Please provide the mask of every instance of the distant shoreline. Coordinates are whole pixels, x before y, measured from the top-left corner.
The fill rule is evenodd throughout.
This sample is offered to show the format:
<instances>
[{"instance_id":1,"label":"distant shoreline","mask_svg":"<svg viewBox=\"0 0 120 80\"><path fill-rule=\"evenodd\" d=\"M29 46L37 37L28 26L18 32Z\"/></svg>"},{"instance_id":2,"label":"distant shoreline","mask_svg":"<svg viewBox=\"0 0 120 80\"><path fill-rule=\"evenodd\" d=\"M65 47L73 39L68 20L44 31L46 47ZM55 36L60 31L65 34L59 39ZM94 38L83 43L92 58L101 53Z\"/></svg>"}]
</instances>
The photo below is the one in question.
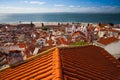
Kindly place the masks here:
<instances>
[{"instance_id":1,"label":"distant shoreline","mask_svg":"<svg viewBox=\"0 0 120 80\"><path fill-rule=\"evenodd\" d=\"M109 13L105 13L101 12L103 13L99 13L95 12L97 13L94 12L92 13L93 12L89 13L75 12L42 12L40 13L0 13L1 14L55 14L53 13L57 14L55 13L60 14L120 14L120 12L116 13L118 12Z\"/></svg>"},{"instance_id":2,"label":"distant shoreline","mask_svg":"<svg viewBox=\"0 0 120 80\"><path fill-rule=\"evenodd\" d=\"M63 24L67 24L67 23L71 24L74 23L78 23L87 25L88 23L87 22L32 22L34 24L36 24L34 25L39 27L40 26L41 28L42 24L43 23L45 24L43 25L58 25L58 23ZM9 23L5 22L7 23L0 23L1 24L8 24L12 25L25 24L30 24L31 22L20 22L22 23L16 22L7 22ZM99 24L97 23L89 23L90 24Z\"/></svg>"},{"instance_id":3,"label":"distant shoreline","mask_svg":"<svg viewBox=\"0 0 120 80\"><path fill-rule=\"evenodd\" d=\"M71 25L72 23L81 23L81 24L98 24L102 22L34 22L34 21L32 21L33 24L38 24L39 23L40 24L40 23L44 23L44 24L58 24L58 23L61 23L62 24L63 23L64 24L70 23ZM21 23L20 22L4 22L4 23L0 23L0 24L30 24L31 23L31 21L30 22L23 22L21 21ZM109 24L109 23L104 23L104 24ZM120 23L118 23L119 25ZM103 22L102 23L103 23ZM116 24L117 24L117 23Z\"/></svg>"}]
</instances>

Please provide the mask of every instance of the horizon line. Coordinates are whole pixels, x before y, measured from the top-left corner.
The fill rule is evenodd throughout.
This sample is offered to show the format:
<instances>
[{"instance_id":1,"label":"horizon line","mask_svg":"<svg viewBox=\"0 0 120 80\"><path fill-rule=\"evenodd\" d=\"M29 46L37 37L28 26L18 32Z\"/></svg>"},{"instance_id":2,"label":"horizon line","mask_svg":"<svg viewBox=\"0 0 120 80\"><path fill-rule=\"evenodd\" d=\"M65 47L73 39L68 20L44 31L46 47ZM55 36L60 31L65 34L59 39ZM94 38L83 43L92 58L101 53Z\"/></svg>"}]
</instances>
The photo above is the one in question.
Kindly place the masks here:
<instances>
[{"instance_id":1,"label":"horizon line","mask_svg":"<svg viewBox=\"0 0 120 80\"><path fill-rule=\"evenodd\" d=\"M26 13L22 12L18 12L14 13L10 12L11 13L4 12L6 13L0 13L1 14L35 14L48 13L75 13L88 14L120 14L120 12L24 12Z\"/></svg>"}]
</instances>

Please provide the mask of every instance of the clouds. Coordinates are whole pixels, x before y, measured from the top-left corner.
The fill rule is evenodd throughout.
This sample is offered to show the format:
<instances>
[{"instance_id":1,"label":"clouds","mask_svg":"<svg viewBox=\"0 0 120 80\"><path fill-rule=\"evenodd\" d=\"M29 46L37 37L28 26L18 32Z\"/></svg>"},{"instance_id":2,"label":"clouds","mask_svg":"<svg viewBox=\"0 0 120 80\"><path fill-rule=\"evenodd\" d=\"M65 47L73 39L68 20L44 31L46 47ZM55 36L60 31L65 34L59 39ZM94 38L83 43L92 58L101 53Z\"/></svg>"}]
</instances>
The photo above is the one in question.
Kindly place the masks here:
<instances>
[{"instance_id":1,"label":"clouds","mask_svg":"<svg viewBox=\"0 0 120 80\"><path fill-rule=\"evenodd\" d=\"M37 4L42 5L46 3L46 2L34 1L30 1L30 4Z\"/></svg>"},{"instance_id":2,"label":"clouds","mask_svg":"<svg viewBox=\"0 0 120 80\"><path fill-rule=\"evenodd\" d=\"M23 7L9 6L3 6L5 7L1 6L0 7L0 13L36 13L45 12L49 10L45 8L41 8L29 7Z\"/></svg>"},{"instance_id":3,"label":"clouds","mask_svg":"<svg viewBox=\"0 0 120 80\"><path fill-rule=\"evenodd\" d=\"M76 6L71 5L68 7L72 8Z\"/></svg>"},{"instance_id":4,"label":"clouds","mask_svg":"<svg viewBox=\"0 0 120 80\"><path fill-rule=\"evenodd\" d=\"M94 3L93 5L89 5L83 4L87 6L82 6L82 4L80 3L76 3L76 4L72 2L73 3L65 2L67 3L63 2L61 1L63 0L60 0L61 2L54 0L27 0L23 1L25 0L21 0L15 3L13 1L12 3L5 5L7 4L2 4L2 3L1 1L0 8L0 13L40 13L44 12L42 13L47 12L70 12L85 13L116 13L120 12L120 7L119 5L115 6L111 5L113 6L109 5L95 6L94 7Z\"/></svg>"},{"instance_id":5,"label":"clouds","mask_svg":"<svg viewBox=\"0 0 120 80\"><path fill-rule=\"evenodd\" d=\"M37 7L23 7L9 6L0 6L0 13L34 13L49 12L71 12L86 13L113 13L120 12L120 7L118 6L109 6L95 7L82 7L78 6L80 7L76 6L72 7L74 6L69 7L71 6L66 7L65 5L53 5L56 7L51 8ZM62 8L59 8L60 7Z\"/></svg>"},{"instance_id":6,"label":"clouds","mask_svg":"<svg viewBox=\"0 0 120 80\"><path fill-rule=\"evenodd\" d=\"M60 4L56 4L53 6L58 7L64 7L66 5Z\"/></svg>"},{"instance_id":7,"label":"clouds","mask_svg":"<svg viewBox=\"0 0 120 80\"><path fill-rule=\"evenodd\" d=\"M24 3L32 4L41 5L45 4L47 2L39 1L24 1Z\"/></svg>"}]
</instances>

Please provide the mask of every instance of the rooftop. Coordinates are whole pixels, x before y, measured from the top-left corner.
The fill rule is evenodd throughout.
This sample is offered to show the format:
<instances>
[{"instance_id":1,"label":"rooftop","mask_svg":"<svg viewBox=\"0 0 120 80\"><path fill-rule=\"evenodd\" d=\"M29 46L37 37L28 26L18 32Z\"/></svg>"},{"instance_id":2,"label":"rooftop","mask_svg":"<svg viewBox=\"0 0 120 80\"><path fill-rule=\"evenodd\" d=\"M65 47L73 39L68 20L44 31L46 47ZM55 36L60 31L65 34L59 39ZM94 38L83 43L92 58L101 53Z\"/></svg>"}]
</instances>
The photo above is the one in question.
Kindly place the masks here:
<instances>
[{"instance_id":1,"label":"rooftop","mask_svg":"<svg viewBox=\"0 0 120 80\"><path fill-rule=\"evenodd\" d=\"M101 38L97 41L100 43L104 45L107 45L111 43L119 40L120 39L118 39L114 37L108 37L106 38Z\"/></svg>"},{"instance_id":2,"label":"rooftop","mask_svg":"<svg viewBox=\"0 0 120 80\"><path fill-rule=\"evenodd\" d=\"M51 79L56 80L101 80L118 80L120 77L120 63L113 57L107 52L103 49L102 48L90 45L91 46L73 47L63 47L53 48L49 50L39 54L37 56L30 58L26 61L23 63L13 67L10 67L0 72L0 79L5 80L5 79L10 80L12 79L17 80L21 79L24 80L30 80L28 79L35 80L41 80L39 79L47 80Z\"/></svg>"}]
</instances>

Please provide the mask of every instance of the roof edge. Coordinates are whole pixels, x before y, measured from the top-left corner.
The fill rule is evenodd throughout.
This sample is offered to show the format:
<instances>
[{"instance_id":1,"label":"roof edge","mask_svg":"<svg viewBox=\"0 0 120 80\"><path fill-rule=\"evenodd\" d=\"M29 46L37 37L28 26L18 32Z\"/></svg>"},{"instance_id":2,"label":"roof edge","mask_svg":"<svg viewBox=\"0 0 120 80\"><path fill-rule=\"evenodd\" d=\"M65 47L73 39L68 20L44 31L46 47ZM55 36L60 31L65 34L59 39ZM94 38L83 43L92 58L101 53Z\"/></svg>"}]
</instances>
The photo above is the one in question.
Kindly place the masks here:
<instances>
[{"instance_id":1,"label":"roof edge","mask_svg":"<svg viewBox=\"0 0 120 80\"><path fill-rule=\"evenodd\" d=\"M47 50L37 54L37 55L31 57L25 60L15 64L11 66L8 66L4 68L1 70L0 71L0 72L5 70L9 68L13 68L17 66L25 63L35 59L45 54L47 54L47 53L56 49L56 47L54 47L52 48Z\"/></svg>"},{"instance_id":2,"label":"roof edge","mask_svg":"<svg viewBox=\"0 0 120 80\"><path fill-rule=\"evenodd\" d=\"M53 61L54 68L53 69L55 73L55 78L52 80L57 80L55 79L59 80L63 80L62 74L62 70L61 65L62 67L61 63L61 59L60 55L59 48L56 48L54 52L53 57L54 58Z\"/></svg>"},{"instance_id":3,"label":"roof edge","mask_svg":"<svg viewBox=\"0 0 120 80\"><path fill-rule=\"evenodd\" d=\"M58 46L59 49L66 48L72 48L83 47L87 47L92 45L87 45L89 44L85 45L77 45L73 46L75 45L65 46Z\"/></svg>"},{"instance_id":4,"label":"roof edge","mask_svg":"<svg viewBox=\"0 0 120 80\"><path fill-rule=\"evenodd\" d=\"M59 49L68 48L77 48L81 47L82 48L91 46L95 46L103 50L101 50L103 56L104 56L110 61L114 64L117 65L115 66L120 68L120 62L116 59L114 58L116 57L114 57L107 51L102 47L100 47L96 45L84 45L82 46L58 46Z\"/></svg>"}]
</instances>

